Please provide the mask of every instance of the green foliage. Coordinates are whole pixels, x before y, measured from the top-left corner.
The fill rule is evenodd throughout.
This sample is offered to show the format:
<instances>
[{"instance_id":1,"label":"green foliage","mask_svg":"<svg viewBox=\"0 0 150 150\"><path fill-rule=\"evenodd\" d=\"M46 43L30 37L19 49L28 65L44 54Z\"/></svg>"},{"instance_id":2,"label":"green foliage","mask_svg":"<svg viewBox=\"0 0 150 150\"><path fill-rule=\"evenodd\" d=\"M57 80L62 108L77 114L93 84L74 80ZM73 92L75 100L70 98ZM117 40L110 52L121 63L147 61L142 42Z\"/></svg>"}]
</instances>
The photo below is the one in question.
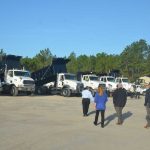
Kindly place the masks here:
<instances>
[{"instance_id":1,"label":"green foliage","mask_svg":"<svg viewBox=\"0 0 150 150\"><path fill-rule=\"evenodd\" d=\"M75 53L73 51L69 56L64 58L70 58L70 62L67 64L67 68L68 72L72 73L76 73L79 71L83 72L84 71L89 71L99 73L110 73L108 72L114 69L119 69L121 72L123 76L127 76L132 81L136 79L140 76L146 75L150 75L150 45L148 45L146 41L142 39L139 39L141 40L132 43L125 48L120 55L109 55L104 52L100 53L97 53L94 57L94 55L89 56L85 55L81 55L77 57ZM32 72L51 64L53 58L57 56L53 56L49 49L47 48L48 49L40 50L40 51L36 56L32 58L28 58L28 57L22 59L21 62L25 67L27 69L31 71ZM6 55L3 49L0 49L0 55Z\"/></svg>"},{"instance_id":2,"label":"green foliage","mask_svg":"<svg viewBox=\"0 0 150 150\"><path fill-rule=\"evenodd\" d=\"M91 71L90 62L90 60L88 56L84 55L80 55L77 59L78 65L78 70L76 71L83 71L81 72L86 71Z\"/></svg>"},{"instance_id":3,"label":"green foliage","mask_svg":"<svg viewBox=\"0 0 150 150\"><path fill-rule=\"evenodd\" d=\"M90 71L100 73L110 73L108 72L114 69L119 69L122 75L125 76L126 76L132 81L141 76L150 74L150 47L146 42L145 40L141 39L141 40L134 42L130 45L127 46L120 55L109 55L103 52L101 53L97 53L96 56L93 56L81 55L77 57L76 58L76 54L74 52L70 54L69 59L70 57L71 61L67 66L68 70L71 72L75 73L79 71Z\"/></svg>"},{"instance_id":4,"label":"green foliage","mask_svg":"<svg viewBox=\"0 0 150 150\"><path fill-rule=\"evenodd\" d=\"M73 51L68 58L69 60L70 58L70 62L67 64L67 68L68 72L72 73L76 73L78 69L77 60L76 55Z\"/></svg>"},{"instance_id":5,"label":"green foliage","mask_svg":"<svg viewBox=\"0 0 150 150\"><path fill-rule=\"evenodd\" d=\"M30 70L32 72L42 68L46 66L51 64L52 62L52 58L53 58L52 54L48 48L47 49L41 50L40 51L36 56L32 58L28 58L28 57L22 59L21 61L22 65L24 65L26 69Z\"/></svg>"},{"instance_id":6,"label":"green foliage","mask_svg":"<svg viewBox=\"0 0 150 150\"><path fill-rule=\"evenodd\" d=\"M146 41L141 39L142 40L136 41L138 42L133 42L131 45L127 46L121 54L120 56L121 60L121 69L124 75L125 75L131 79L131 80L134 79L138 78L138 77L143 75L148 72L148 67L147 69L148 61L149 61L148 58L150 53L150 49L149 45L147 45Z\"/></svg>"}]
</instances>

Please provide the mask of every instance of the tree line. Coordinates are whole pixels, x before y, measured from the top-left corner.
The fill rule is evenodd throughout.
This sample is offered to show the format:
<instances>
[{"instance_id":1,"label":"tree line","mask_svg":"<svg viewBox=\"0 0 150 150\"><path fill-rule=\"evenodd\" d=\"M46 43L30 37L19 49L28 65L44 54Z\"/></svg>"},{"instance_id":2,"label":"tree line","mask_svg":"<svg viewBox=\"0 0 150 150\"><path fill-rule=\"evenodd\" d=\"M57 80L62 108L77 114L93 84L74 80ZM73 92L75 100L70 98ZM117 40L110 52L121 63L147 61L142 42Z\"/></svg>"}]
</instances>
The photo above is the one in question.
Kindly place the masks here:
<instances>
[{"instance_id":1,"label":"tree line","mask_svg":"<svg viewBox=\"0 0 150 150\"><path fill-rule=\"evenodd\" d=\"M134 42L129 45L127 45L123 51L118 55L114 54L109 54L109 55L104 52L96 53L98 54L88 56L87 54L76 56L75 52L71 52L69 56L64 58L70 59L70 61L67 65L67 68L68 72L72 73L83 72L88 71L98 73L108 73L112 70L115 69L120 70L121 74L124 76L128 77L131 81L135 81L138 77L145 75L150 75L150 46L146 41L146 40L141 39L138 41ZM22 66L23 65L24 65L26 69L30 70L31 72L35 71L52 63L52 59L58 56L54 56L49 49L48 47L47 49L41 50L40 51L37 55L32 58L26 57L21 59ZM1 48L0 53L1 55L6 53Z\"/></svg>"}]
</instances>

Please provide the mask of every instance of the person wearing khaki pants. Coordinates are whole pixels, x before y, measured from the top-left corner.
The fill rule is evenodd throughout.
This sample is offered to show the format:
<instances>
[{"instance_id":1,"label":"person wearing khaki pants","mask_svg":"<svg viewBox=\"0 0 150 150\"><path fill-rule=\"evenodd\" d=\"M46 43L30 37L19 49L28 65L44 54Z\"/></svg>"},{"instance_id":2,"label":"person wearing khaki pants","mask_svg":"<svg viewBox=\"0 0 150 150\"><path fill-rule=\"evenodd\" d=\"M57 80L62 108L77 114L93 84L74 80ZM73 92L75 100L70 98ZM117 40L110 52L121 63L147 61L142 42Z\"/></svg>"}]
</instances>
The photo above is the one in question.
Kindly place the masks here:
<instances>
[{"instance_id":1,"label":"person wearing khaki pants","mask_svg":"<svg viewBox=\"0 0 150 150\"><path fill-rule=\"evenodd\" d=\"M114 91L113 96L113 101L114 107L116 111L118 119L117 125L121 125L123 123L122 112L122 111L126 104L127 98L127 93L125 89L123 88L122 84L118 84L117 87L118 88Z\"/></svg>"}]
</instances>

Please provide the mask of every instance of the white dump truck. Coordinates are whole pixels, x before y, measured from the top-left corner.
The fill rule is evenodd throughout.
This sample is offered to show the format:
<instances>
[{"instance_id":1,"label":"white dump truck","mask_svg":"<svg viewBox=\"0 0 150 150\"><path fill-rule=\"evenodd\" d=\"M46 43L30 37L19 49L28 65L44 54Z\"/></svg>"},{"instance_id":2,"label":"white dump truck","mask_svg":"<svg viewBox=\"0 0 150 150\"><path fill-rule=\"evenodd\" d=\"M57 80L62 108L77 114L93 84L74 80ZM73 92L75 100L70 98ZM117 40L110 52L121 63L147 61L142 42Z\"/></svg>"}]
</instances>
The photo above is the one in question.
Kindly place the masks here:
<instances>
[{"instance_id":1,"label":"white dump truck","mask_svg":"<svg viewBox=\"0 0 150 150\"><path fill-rule=\"evenodd\" d=\"M79 81L77 81L77 79L76 75L71 73L67 73L66 64L69 60L68 59L60 58L55 58L52 60L52 64L48 65L48 66L41 69L37 71L32 73L32 76L35 81L36 89L37 94L60 94L67 97L71 96L73 94L81 94L81 93L83 89L83 84Z\"/></svg>"},{"instance_id":2,"label":"white dump truck","mask_svg":"<svg viewBox=\"0 0 150 150\"><path fill-rule=\"evenodd\" d=\"M13 96L17 96L19 92L26 92L28 95L34 93L35 89L35 83L33 79L31 78L30 73L29 71L22 69L20 69L20 56L11 55L8 55L4 56L0 56L2 57L0 63L0 92L3 93L8 93L12 95Z\"/></svg>"},{"instance_id":3,"label":"white dump truck","mask_svg":"<svg viewBox=\"0 0 150 150\"><path fill-rule=\"evenodd\" d=\"M115 81L117 84L120 83L124 86L122 87L124 88L128 91L126 92L130 92L130 90L132 85L129 81L127 77L117 77L115 80Z\"/></svg>"},{"instance_id":4,"label":"white dump truck","mask_svg":"<svg viewBox=\"0 0 150 150\"><path fill-rule=\"evenodd\" d=\"M93 96L97 90L99 85L103 86L103 87L106 91L106 87L104 82L103 81L99 81L99 79L97 75L93 74L80 73L80 81L83 83L84 87L89 87L90 91L91 90Z\"/></svg>"},{"instance_id":5,"label":"white dump truck","mask_svg":"<svg viewBox=\"0 0 150 150\"><path fill-rule=\"evenodd\" d=\"M112 94L117 87L117 83L115 82L115 78L111 76L100 76L99 80L104 82L106 85L106 87L109 93Z\"/></svg>"}]
</instances>

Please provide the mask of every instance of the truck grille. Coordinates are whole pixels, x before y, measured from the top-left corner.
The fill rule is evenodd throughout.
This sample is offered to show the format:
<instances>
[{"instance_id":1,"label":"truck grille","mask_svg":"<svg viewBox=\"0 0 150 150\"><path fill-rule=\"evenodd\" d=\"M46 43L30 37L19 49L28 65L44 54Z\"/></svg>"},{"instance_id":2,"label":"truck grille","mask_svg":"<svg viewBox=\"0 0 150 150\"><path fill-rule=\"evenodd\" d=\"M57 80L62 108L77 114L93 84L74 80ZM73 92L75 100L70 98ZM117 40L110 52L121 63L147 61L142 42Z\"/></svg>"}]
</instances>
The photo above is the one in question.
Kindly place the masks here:
<instances>
[{"instance_id":1,"label":"truck grille","mask_svg":"<svg viewBox=\"0 0 150 150\"><path fill-rule=\"evenodd\" d=\"M24 79L23 84L31 85L35 84L35 82L30 80L25 80Z\"/></svg>"}]
</instances>

